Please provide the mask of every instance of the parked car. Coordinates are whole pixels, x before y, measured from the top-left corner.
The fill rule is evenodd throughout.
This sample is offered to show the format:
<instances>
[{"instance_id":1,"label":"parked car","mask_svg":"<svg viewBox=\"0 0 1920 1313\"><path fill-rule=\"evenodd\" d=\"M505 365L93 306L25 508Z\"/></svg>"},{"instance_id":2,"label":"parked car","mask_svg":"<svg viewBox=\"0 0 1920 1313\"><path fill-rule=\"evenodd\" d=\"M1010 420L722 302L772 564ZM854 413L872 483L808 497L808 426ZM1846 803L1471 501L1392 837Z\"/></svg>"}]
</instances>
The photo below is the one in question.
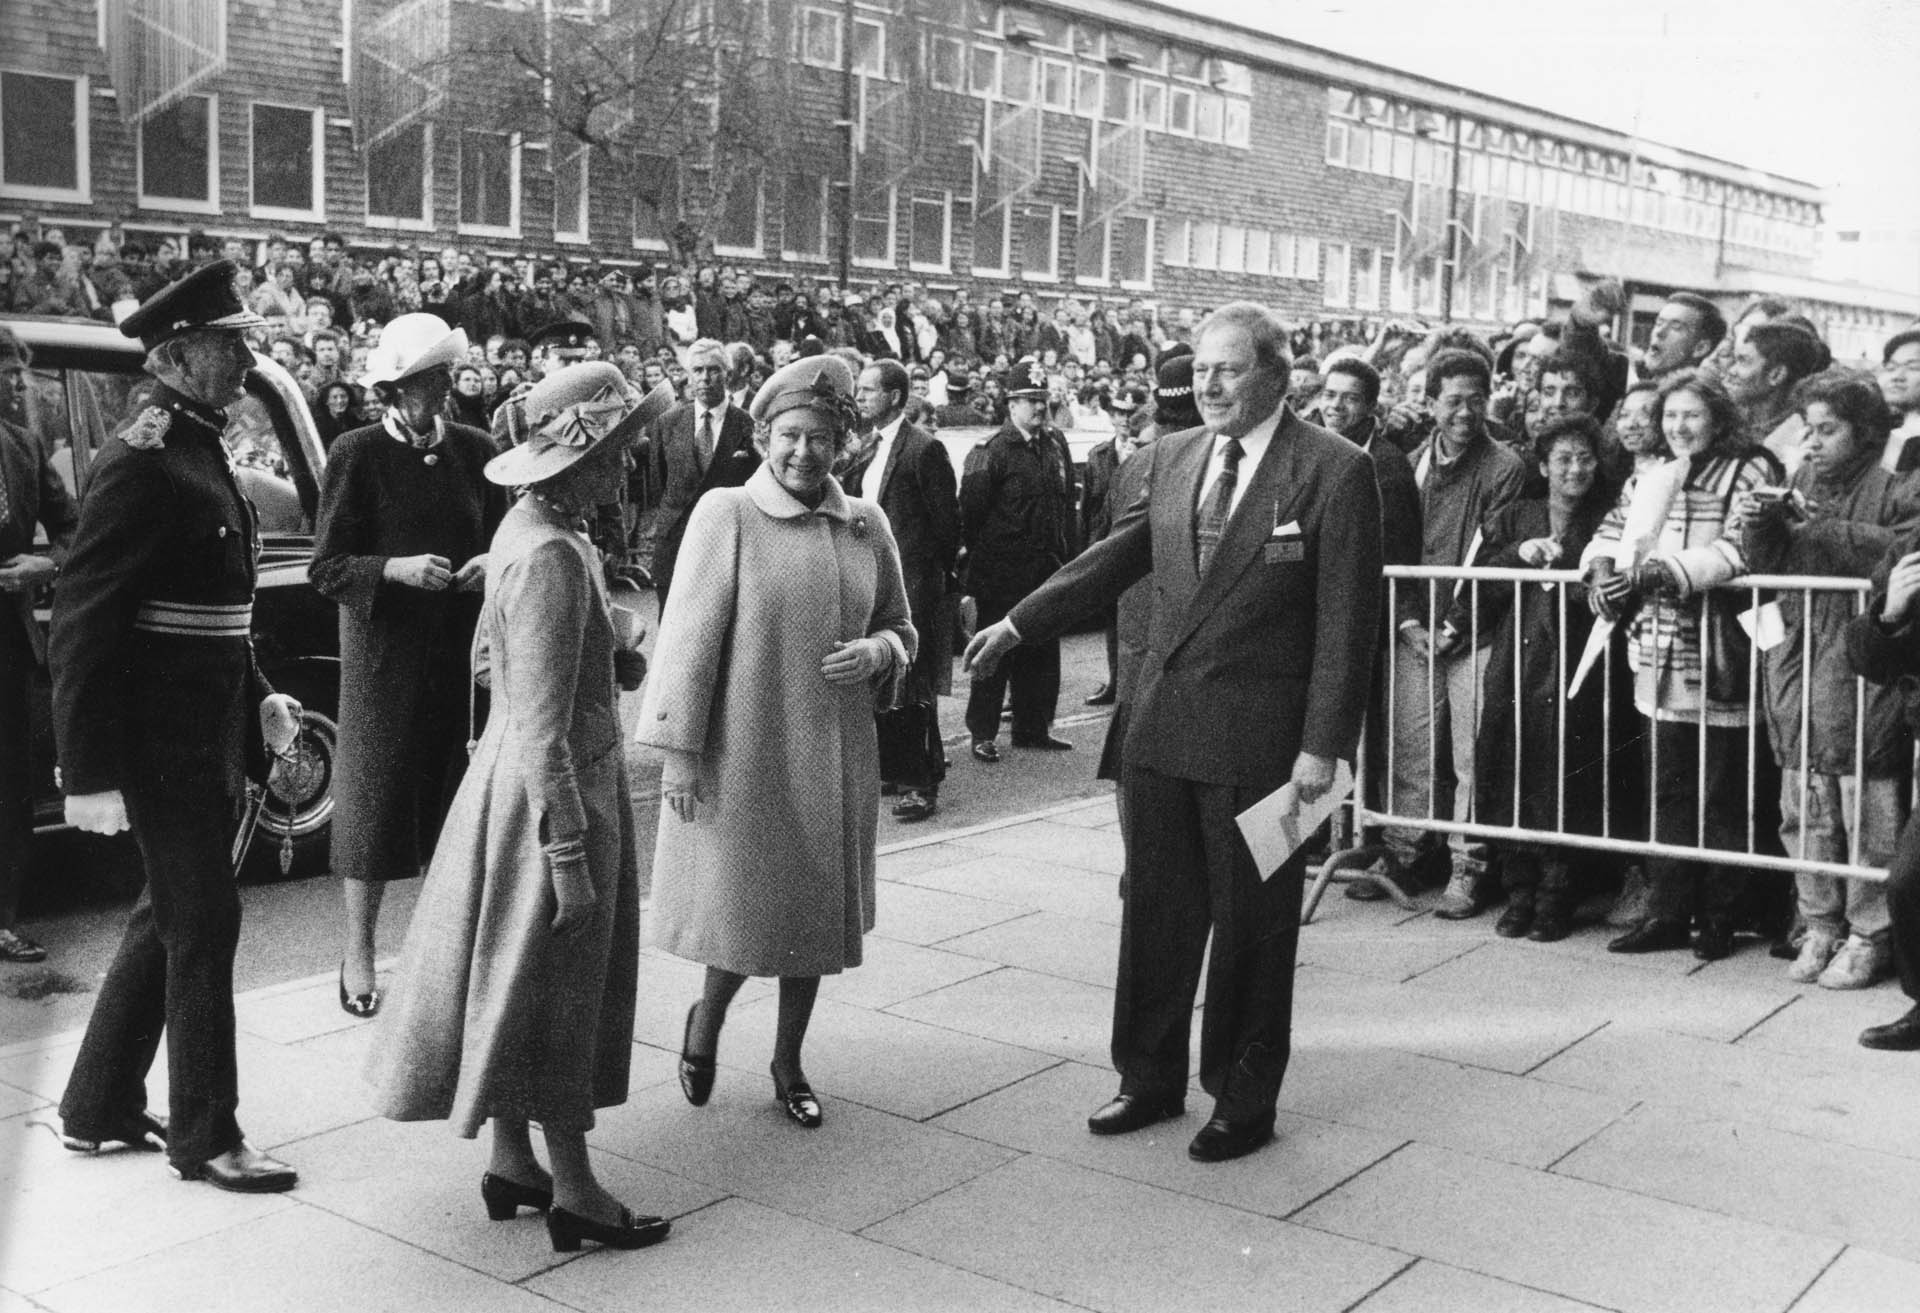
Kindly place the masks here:
<instances>
[{"instance_id":1,"label":"parked car","mask_svg":"<svg viewBox=\"0 0 1920 1313\"><path fill-rule=\"evenodd\" d=\"M306 710L304 730L293 758L274 767L247 865L254 878L317 874L328 867L339 678L337 612L309 583L308 572L325 455L300 386L278 363L256 353L243 399L232 407L227 442L241 484L259 511L263 545L252 632L258 661L273 686L298 698ZM26 404L26 428L44 444L69 490L83 497L97 456L152 385L140 346L109 325L83 319L7 315L3 321L33 350ZM63 801L55 779L48 674L42 669L36 679L32 732L40 771L34 782L36 832L63 828ZM37 618L47 624L50 598L42 598Z\"/></svg>"}]
</instances>

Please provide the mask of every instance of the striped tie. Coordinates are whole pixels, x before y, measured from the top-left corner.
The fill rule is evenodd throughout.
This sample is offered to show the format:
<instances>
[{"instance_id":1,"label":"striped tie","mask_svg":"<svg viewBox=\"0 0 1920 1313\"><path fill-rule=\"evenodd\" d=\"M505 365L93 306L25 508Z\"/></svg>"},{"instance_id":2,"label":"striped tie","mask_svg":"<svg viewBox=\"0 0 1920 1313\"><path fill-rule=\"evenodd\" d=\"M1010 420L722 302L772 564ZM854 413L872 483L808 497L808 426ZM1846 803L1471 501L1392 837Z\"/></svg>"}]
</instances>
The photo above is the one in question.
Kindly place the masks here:
<instances>
[{"instance_id":1,"label":"striped tie","mask_svg":"<svg viewBox=\"0 0 1920 1313\"><path fill-rule=\"evenodd\" d=\"M1223 449L1221 472L1200 507L1195 530L1198 571L1204 578L1223 533L1231 511L1234 492L1237 484L1237 470L1244 449L1238 439L1229 437Z\"/></svg>"}]
</instances>

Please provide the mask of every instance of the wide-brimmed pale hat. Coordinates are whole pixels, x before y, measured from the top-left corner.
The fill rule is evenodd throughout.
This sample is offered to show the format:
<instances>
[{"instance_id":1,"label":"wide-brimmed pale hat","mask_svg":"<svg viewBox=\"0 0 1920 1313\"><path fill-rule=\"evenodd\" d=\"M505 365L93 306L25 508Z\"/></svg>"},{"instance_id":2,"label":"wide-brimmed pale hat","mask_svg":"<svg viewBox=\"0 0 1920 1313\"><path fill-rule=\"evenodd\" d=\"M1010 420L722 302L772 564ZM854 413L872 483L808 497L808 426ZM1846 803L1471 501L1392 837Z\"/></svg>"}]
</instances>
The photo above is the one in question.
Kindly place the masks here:
<instances>
[{"instance_id":1,"label":"wide-brimmed pale hat","mask_svg":"<svg viewBox=\"0 0 1920 1313\"><path fill-rule=\"evenodd\" d=\"M490 460L483 473L490 482L511 487L528 486L547 481L606 444L625 445L646 424L670 408L676 399L670 385L663 383L641 399L615 365L605 361L572 364L549 375L527 392L520 402L529 433L527 441Z\"/></svg>"},{"instance_id":2,"label":"wide-brimmed pale hat","mask_svg":"<svg viewBox=\"0 0 1920 1313\"><path fill-rule=\"evenodd\" d=\"M767 424L784 411L804 407L823 408L846 425L856 422L858 413L853 401L855 383L853 373L846 361L833 353L800 358L784 366L767 379L749 405L749 414L756 424Z\"/></svg>"},{"instance_id":3,"label":"wide-brimmed pale hat","mask_svg":"<svg viewBox=\"0 0 1920 1313\"><path fill-rule=\"evenodd\" d=\"M369 355L367 369L361 380L363 386L392 383L436 367L445 367L464 359L468 350L468 339L463 329L453 328L437 316L421 311L398 316L385 325L376 344Z\"/></svg>"}]
</instances>

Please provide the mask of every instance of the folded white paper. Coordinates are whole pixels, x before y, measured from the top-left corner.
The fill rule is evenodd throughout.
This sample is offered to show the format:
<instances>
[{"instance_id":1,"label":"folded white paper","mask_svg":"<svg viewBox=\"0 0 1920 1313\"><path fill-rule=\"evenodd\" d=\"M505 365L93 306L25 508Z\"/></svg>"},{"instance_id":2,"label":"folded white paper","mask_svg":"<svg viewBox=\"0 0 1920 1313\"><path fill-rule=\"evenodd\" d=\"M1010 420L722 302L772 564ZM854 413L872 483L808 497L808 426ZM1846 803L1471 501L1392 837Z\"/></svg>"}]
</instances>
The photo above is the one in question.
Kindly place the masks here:
<instances>
[{"instance_id":1,"label":"folded white paper","mask_svg":"<svg viewBox=\"0 0 1920 1313\"><path fill-rule=\"evenodd\" d=\"M1749 637L1761 651L1769 651L1786 640L1784 616L1777 602L1768 602L1738 613L1737 620Z\"/></svg>"},{"instance_id":2,"label":"folded white paper","mask_svg":"<svg viewBox=\"0 0 1920 1313\"><path fill-rule=\"evenodd\" d=\"M1353 786L1352 770L1345 761L1337 761L1333 786L1315 802L1303 805L1291 781L1238 815L1235 819L1263 880L1268 879L1303 845L1351 793Z\"/></svg>"},{"instance_id":3,"label":"folded white paper","mask_svg":"<svg viewBox=\"0 0 1920 1313\"><path fill-rule=\"evenodd\" d=\"M1283 525L1277 525L1270 536L1274 537L1291 536L1299 536L1302 531L1297 521L1290 521Z\"/></svg>"}]
</instances>

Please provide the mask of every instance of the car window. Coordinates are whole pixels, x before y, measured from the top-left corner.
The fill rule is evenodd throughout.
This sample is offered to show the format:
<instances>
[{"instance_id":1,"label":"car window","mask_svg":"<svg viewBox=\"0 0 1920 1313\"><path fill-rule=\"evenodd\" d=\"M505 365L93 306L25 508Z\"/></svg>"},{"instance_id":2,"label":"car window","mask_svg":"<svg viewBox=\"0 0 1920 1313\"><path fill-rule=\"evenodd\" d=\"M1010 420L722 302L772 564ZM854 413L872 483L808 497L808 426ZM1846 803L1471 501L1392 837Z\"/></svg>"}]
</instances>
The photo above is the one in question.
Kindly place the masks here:
<instances>
[{"instance_id":1,"label":"car window","mask_svg":"<svg viewBox=\"0 0 1920 1313\"><path fill-rule=\"evenodd\" d=\"M291 465L281 443L271 413L262 397L251 392L228 409L230 424L224 436L241 488L254 504L263 535L310 535L314 529L302 506Z\"/></svg>"},{"instance_id":2,"label":"car window","mask_svg":"<svg viewBox=\"0 0 1920 1313\"><path fill-rule=\"evenodd\" d=\"M79 494L92 456L134 405L134 388L151 380L135 375L71 369L34 367L30 372L26 401L27 429L39 440L70 493Z\"/></svg>"}]
</instances>

